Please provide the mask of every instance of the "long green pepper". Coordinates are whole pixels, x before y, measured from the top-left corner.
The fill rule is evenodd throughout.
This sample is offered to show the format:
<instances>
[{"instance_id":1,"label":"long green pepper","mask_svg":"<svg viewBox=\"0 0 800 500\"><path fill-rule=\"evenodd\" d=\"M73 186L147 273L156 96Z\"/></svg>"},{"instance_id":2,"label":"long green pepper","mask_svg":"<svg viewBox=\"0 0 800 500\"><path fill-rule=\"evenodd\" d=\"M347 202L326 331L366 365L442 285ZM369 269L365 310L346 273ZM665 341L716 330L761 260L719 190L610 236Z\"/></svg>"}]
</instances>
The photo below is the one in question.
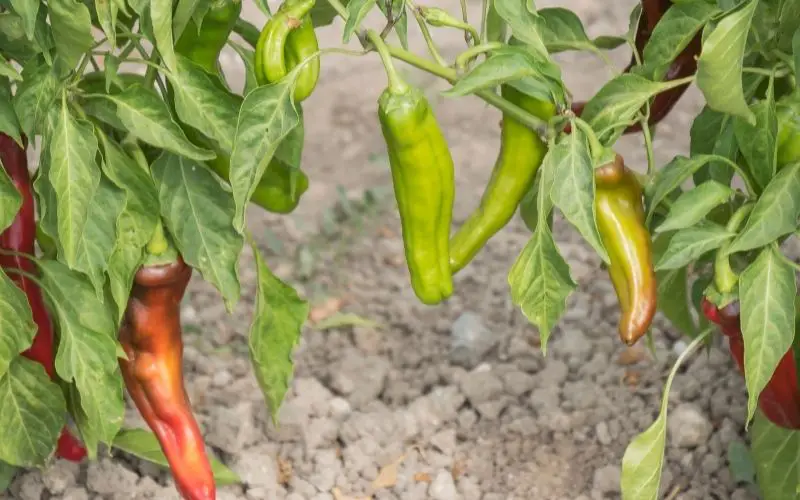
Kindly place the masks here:
<instances>
[{"instance_id":1,"label":"long green pepper","mask_svg":"<svg viewBox=\"0 0 800 500\"><path fill-rule=\"evenodd\" d=\"M199 29L194 20L190 19L175 47L175 52L185 56L200 66L207 72L211 74L217 74L217 66L219 54L227 42L230 34L241 13L242 7L242 0L217 0L212 2L210 8L205 16Z\"/></svg>"},{"instance_id":2,"label":"long green pepper","mask_svg":"<svg viewBox=\"0 0 800 500\"><path fill-rule=\"evenodd\" d=\"M410 86L398 76L386 47L375 32L371 31L367 34L379 51L388 75L389 84L380 97L378 115L389 156L395 194L400 214L405 253L413 290L423 304L434 305L449 297L454 292L449 260L449 234L455 194L454 181L454 164L445 138L426 99L421 91Z\"/></svg>"}]
</instances>

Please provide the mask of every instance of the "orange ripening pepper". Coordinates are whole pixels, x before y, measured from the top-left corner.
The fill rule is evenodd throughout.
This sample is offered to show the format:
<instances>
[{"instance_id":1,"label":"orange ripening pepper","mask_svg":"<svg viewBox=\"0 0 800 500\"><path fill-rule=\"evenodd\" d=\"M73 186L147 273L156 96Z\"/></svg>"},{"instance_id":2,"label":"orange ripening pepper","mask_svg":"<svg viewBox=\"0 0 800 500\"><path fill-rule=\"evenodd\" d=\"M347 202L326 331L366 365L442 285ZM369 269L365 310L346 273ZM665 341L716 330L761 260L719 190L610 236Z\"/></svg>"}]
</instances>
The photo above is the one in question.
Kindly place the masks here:
<instances>
[{"instance_id":1,"label":"orange ripening pepper","mask_svg":"<svg viewBox=\"0 0 800 500\"><path fill-rule=\"evenodd\" d=\"M158 438L180 492L186 500L215 500L215 483L201 433L193 414L184 386L182 370L183 345L180 318L180 303L193 271L179 256L177 261L163 265L141 267L136 274L120 334L120 341L129 359L120 361L121 370L128 390L142 416Z\"/></svg>"},{"instance_id":2,"label":"orange ripening pepper","mask_svg":"<svg viewBox=\"0 0 800 500\"><path fill-rule=\"evenodd\" d=\"M596 219L601 238L610 258L609 273L619 301L622 315L619 325L620 338L628 345L632 345L646 333L656 312L657 298L657 284L654 272L651 239L645 223L641 186L633 173L625 167L622 157L617 154L614 161L595 169L596 191L595 199Z\"/></svg>"}]
</instances>

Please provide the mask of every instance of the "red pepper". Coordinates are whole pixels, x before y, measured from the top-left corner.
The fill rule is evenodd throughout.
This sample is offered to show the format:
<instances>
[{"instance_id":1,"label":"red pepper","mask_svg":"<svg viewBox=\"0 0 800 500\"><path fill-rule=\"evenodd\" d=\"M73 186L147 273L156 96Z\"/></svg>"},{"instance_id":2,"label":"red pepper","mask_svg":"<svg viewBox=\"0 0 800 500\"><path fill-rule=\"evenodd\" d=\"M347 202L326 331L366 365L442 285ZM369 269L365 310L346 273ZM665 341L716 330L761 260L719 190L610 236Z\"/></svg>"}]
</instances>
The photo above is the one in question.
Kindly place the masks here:
<instances>
[{"instance_id":1,"label":"red pepper","mask_svg":"<svg viewBox=\"0 0 800 500\"><path fill-rule=\"evenodd\" d=\"M33 194L25 149L21 147L8 135L0 133L0 159L7 173L22 197L21 207L11 225L0 236L0 249L33 255L35 251L35 236L36 232ZM22 274L13 272L8 275L26 295L33 314L33 318L38 328L31 347L21 354L26 357L41 364L51 379L56 377L54 366L54 340L53 327L40 290L36 283ZM86 456L86 450L76 438L65 427L57 443L56 456L78 462ZM0 253L0 266L4 269L17 269L29 274L36 274L37 270L32 261L18 254L10 254Z\"/></svg>"},{"instance_id":2,"label":"red pepper","mask_svg":"<svg viewBox=\"0 0 800 500\"><path fill-rule=\"evenodd\" d=\"M770 380L761 393L759 399L759 408L770 421L779 426L790 429L800 429L800 388L798 384L796 364L793 348L790 348L780 361ZM728 338L731 353L741 372L744 372L744 344L740 324L740 310L738 302L733 302L720 310L704 297L702 304L703 313L711 321L719 326L721 330Z\"/></svg>"},{"instance_id":3,"label":"red pepper","mask_svg":"<svg viewBox=\"0 0 800 500\"><path fill-rule=\"evenodd\" d=\"M657 23L672 4L672 0L642 0L643 11L640 18L635 39L635 43L638 53L642 53ZM701 50L701 35L699 32L672 63L665 77L666 82L684 78L693 75L697 68L697 58ZM652 126L658 123L667 116L686 90L690 84L685 84L657 94L651 103L648 124ZM577 102L572 104L572 110L576 115L580 116L587 102ZM637 122L628 127L624 133L629 134L638 132L642 130L641 123ZM633 56L624 72L627 73L638 64ZM569 131L568 127L565 131Z\"/></svg>"},{"instance_id":4,"label":"red pepper","mask_svg":"<svg viewBox=\"0 0 800 500\"><path fill-rule=\"evenodd\" d=\"M180 493L188 500L213 500L215 496L214 478L205 450L203 438L193 414L184 386L182 367L183 344L180 317L180 303L192 274L192 269L179 256L177 261L162 265L142 267L137 271L119 338L129 360L119 359L125 384L139 411L156 436L167 459Z\"/></svg>"}]
</instances>

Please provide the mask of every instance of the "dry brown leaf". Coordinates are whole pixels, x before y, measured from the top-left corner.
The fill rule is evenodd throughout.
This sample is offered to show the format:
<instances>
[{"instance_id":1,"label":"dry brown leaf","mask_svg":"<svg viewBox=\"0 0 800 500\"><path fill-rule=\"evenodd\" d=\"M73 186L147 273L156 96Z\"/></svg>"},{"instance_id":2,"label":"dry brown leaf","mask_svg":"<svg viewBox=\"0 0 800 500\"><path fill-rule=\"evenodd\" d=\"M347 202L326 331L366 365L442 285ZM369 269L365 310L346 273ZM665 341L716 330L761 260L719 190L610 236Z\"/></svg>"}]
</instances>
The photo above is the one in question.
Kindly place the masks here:
<instances>
[{"instance_id":1,"label":"dry brown leaf","mask_svg":"<svg viewBox=\"0 0 800 500\"><path fill-rule=\"evenodd\" d=\"M623 351L619 355L616 362L618 365L627 366L633 365L637 363L646 359L647 355L644 349L640 346L631 346L633 347L628 347Z\"/></svg>"},{"instance_id":2,"label":"dry brown leaf","mask_svg":"<svg viewBox=\"0 0 800 500\"><path fill-rule=\"evenodd\" d=\"M313 307L309 315L309 318L312 323L316 323L331 316L339 311L342 307L344 303L343 299L339 297L331 297L322 303Z\"/></svg>"},{"instance_id":3,"label":"dry brown leaf","mask_svg":"<svg viewBox=\"0 0 800 500\"><path fill-rule=\"evenodd\" d=\"M430 483L432 482L432 478L429 473L423 472L419 472L414 474L413 478L415 482L421 482Z\"/></svg>"},{"instance_id":4,"label":"dry brown leaf","mask_svg":"<svg viewBox=\"0 0 800 500\"><path fill-rule=\"evenodd\" d=\"M391 488L397 484L398 467L405 458L404 454L391 463L381 468L377 476L371 485L373 489L380 489Z\"/></svg>"},{"instance_id":5,"label":"dry brown leaf","mask_svg":"<svg viewBox=\"0 0 800 500\"><path fill-rule=\"evenodd\" d=\"M278 483L284 486L288 486L291 481L293 473L293 468L292 464L289 460L279 457L277 461L278 465Z\"/></svg>"},{"instance_id":6,"label":"dry brown leaf","mask_svg":"<svg viewBox=\"0 0 800 500\"><path fill-rule=\"evenodd\" d=\"M355 497L347 495L341 492L341 491L338 487L334 487L331 492L335 500L371 500L374 498L371 496L365 496Z\"/></svg>"}]
</instances>

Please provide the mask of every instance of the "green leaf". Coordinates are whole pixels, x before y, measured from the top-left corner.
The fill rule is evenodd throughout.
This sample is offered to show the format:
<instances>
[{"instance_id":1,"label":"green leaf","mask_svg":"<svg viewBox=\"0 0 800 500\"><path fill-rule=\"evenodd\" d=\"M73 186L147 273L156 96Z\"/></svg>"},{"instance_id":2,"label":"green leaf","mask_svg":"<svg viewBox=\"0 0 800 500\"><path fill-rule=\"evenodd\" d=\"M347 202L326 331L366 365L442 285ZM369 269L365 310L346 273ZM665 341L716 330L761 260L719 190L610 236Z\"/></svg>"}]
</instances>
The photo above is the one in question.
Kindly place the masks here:
<instances>
[{"instance_id":1,"label":"green leaf","mask_svg":"<svg viewBox=\"0 0 800 500\"><path fill-rule=\"evenodd\" d=\"M33 320L32 313L25 293L0 269L0 377L5 375L14 359L22 352L29 348L37 331L37 325Z\"/></svg>"},{"instance_id":2,"label":"green leaf","mask_svg":"<svg viewBox=\"0 0 800 500\"><path fill-rule=\"evenodd\" d=\"M154 90L145 88L138 83L127 88L119 94L107 95L94 94L86 97L89 102L99 99L103 99L112 102L116 107L116 114L125 132L129 132L142 141L153 146L199 161L209 160L215 158L215 153L198 147L189 141L179 125L172 119L164 102ZM118 124L108 123L114 127Z\"/></svg>"},{"instance_id":3,"label":"green leaf","mask_svg":"<svg viewBox=\"0 0 800 500\"><path fill-rule=\"evenodd\" d=\"M540 29L539 19L538 15L529 8L529 0L498 0L493 3L495 9L497 13L508 25L511 29L514 37L527 45L532 54L541 57L548 57L548 53Z\"/></svg>"},{"instance_id":4,"label":"green leaf","mask_svg":"<svg viewBox=\"0 0 800 500\"><path fill-rule=\"evenodd\" d=\"M152 27L155 44L161 57L169 71L175 72L177 64L174 48L173 31L173 16L172 12L173 2L151 1L149 10L152 23Z\"/></svg>"},{"instance_id":5,"label":"green leaf","mask_svg":"<svg viewBox=\"0 0 800 500\"><path fill-rule=\"evenodd\" d=\"M88 276L100 300L104 300L105 273L117 239L116 228L117 220L125 203L125 194L106 178L102 178L91 199L86 223L79 244L78 258L75 269L82 272Z\"/></svg>"},{"instance_id":6,"label":"green leaf","mask_svg":"<svg viewBox=\"0 0 800 500\"><path fill-rule=\"evenodd\" d=\"M114 440L113 447L137 457L165 468L170 467L157 439L153 433L144 429L132 429L121 430ZM236 474L213 456L209 456L216 484L222 486L240 484L241 480Z\"/></svg>"},{"instance_id":7,"label":"green leaf","mask_svg":"<svg viewBox=\"0 0 800 500\"><path fill-rule=\"evenodd\" d=\"M79 252L86 249L82 245L89 207L100 180L101 172L95 161L98 146L91 123L73 117L66 99L66 94L62 94L60 106L53 115L48 140L47 171L48 179L54 190L56 204L59 253L71 269L77 269L79 259L84 258Z\"/></svg>"},{"instance_id":8,"label":"green leaf","mask_svg":"<svg viewBox=\"0 0 800 500\"><path fill-rule=\"evenodd\" d=\"M404 49L408 50L408 16L406 12L406 5L405 0L395 0L391 2L392 10L392 14L395 21L393 29L396 34L401 45ZM378 6L388 21L388 15L386 2L377 2Z\"/></svg>"},{"instance_id":9,"label":"green leaf","mask_svg":"<svg viewBox=\"0 0 800 500\"><path fill-rule=\"evenodd\" d=\"M595 193L594 170L591 157L584 134L577 131L569 135L565 135L560 142L550 149L543 160L550 163L550 172L557 172L558 182L554 183L551 189L551 198L554 204L575 227L605 262L609 262L609 257L601 239L595 218L595 208L594 201Z\"/></svg>"},{"instance_id":10,"label":"green leaf","mask_svg":"<svg viewBox=\"0 0 800 500\"><path fill-rule=\"evenodd\" d=\"M761 412L757 412L751 431L751 449L756 468L756 472L760 491L763 500L780 500L797 498L796 490L800 480L800 433L795 430L782 428L770 422Z\"/></svg>"},{"instance_id":11,"label":"green leaf","mask_svg":"<svg viewBox=\"0 0 800 500\"><path fill-rule=\"evenodd\" d=\"M0 132L10 136L18 145L23 146L20 132L20 125L13 107L12 99L10 89L7 81L0 80Z\"/></svg>"},{"instance_id":12,"label":"green leaf","mask_svg":"<svg viewBox=\"0 0 800 500\"><path fill-rule=\"evenodd\" d=\"M302 328L309 314L309 305L305 300L301 299L293 288L274 276L265 263L254 241L252 245L256 264L258 284L255 307L249 335L249 348L251 360L258 381L273 419L277 424L277 415L288 388L293 371L292 351L299 341Z\"/></svg>"},{"instance_id":13,"label":"green leaf","mask_svg":"<svg viewBox=\"0 0 800 500\"><path fill-rule=\"evenodd\" d=\"M741 305L741 325L744 342L744 369L748 395L748 422L755 413L760 393L770 380L780 360L791 347L794 338L795 302L796 289L794 269L778 254L779 250L769 246L742 272L739 282L739 294Z\"/></svg>"},{"instance_id":14,"label":"green leaf","mask_svg":"<svg viewBox=\"0 0 800 500\"><path fill-rule=\"evenodd\" d=\"M39 261L42 283L49 299L50 307L56 317L60 340L55 358L56 373L66 382L74 382L80 394L80 408L85 416L85 421L78 422L82 429L93 429L105 431L103 435L96 435L97 440L107 442L113 438L114 423L120 419L124 410L121 391L113 398L119 385L119 377L108 377L118 370L117 354L116 327L108 301L104 303L99 300L91 284L80 274L70 271L67 267L56 261ZM85 439L89 456L93 457L96 453L96 442L92 439Z\"/></svg>"},{"instance_id":15,"label":"green leaf","mask_svg":"<svg viewBox=\"0 0 800 500\"><path fill-rule=\"evenodd\" d=\"M539 18L537 24L543 41L547 49L551 53L574 50L579 51L597 51L594 43L588 38L581 20L573 11L563 8L546 8L538 11Z\"/></svg>"},{"instance_id":16,"label":"green leaf","mask_svg":"<svg viewBox=\"0 0 800 500\"><path fill-rule=\"evenodd\" d=\"M231 156L229 178L235 204L235 215L233 221L233 227L242 234L245 224L245 209L268 165L282 140L299 124L299 116L292 98L292 83L287 80L272 85L262 86L247 95L240 109L234 146Z\"/></svg>"},{"instance_id":17,"label":"green leaf","mask_svg":"<svg viewBox=\"0 0 800 500\"><path fill-rule=\"evenodd\" d=\"M800 28L794 34L792 41L792 50L794 58L795 78L796 80L800 80ZM799 6L800 6L800 2L796 2Z\"/></svg>"},{"instance_id":18,"label":"green leaf","mask_svg":"<svg viewBox=\"0 0 800 500\"><path fill-rule=\"evenodd\" d=\"M694 157L700 155L717 155L728 159L734 162L738 162L739 148L735 136L733 118L729 115L715 111L706 106L694 120L690 130L690 156ZM719 161L711 161L694 173L695 184L700 184L708 180L713 180L725 184L729 184L733 176L733 170L730 165Z\"/></svg>"},{"instance_id":19,"label":"green leaf","mask_svg":"<svg viewBox=\"0 0 800 500\"><path fill-rule=\"evenodd\" d=\"M15 13L7 11L5 12L0 12L0 44L3 48L3 52L6 57L19 61L26 61L42 51L34 42L27 38L23 19Z\"/></svg>"},{"instance_id":20,"label":"green leaf","mask_svg":"<svg viewBox=\"0 0 800 500\"><path fill-rule=\"evenodd\" d=\"M693 315L689 298L688 273L688 268L685 266L680 268L656 272L658 307L671 323L683 333L694 337L697 329ZM658 261L665 252L674 233L664 233L657 236L653 241L653 260Z\"/></svg>"},{"instance_id":21,"label":"green leaf","mask_svg":"<svg viewBox=\"0 0 800 500\"><path fill-rule=\"evenodd\" d=\"M348 17L343 32L343 42L348 43L358 27L369 12L375 7L377 0L350 0L347 6Z\"/></svg>"},{"instance_id":22,"label":"green leaf","mask_svg":"<svg viewBox=\"0 0 800 500\"><path fill-rule=\"evenodd\" d=\"M41 132L41 127L55 100L58 95L60 83L52 68L46 64L42 58L37 58L28 62L24 67L22 73L23 81L19 83L13 102L15 110L24 134L30 137Z\"/></svg>"},{"instance_id":23,"label":"green leaf","mask_svg":"<svg viewBox=\"0 0 800 500\"><path fill-rule=\"evenodd\" d=\"M18 470L18 468L4 462L0 461L0 493L6 492Z\"/></svg>"},{"instance_id":24,"label":"green leaf","mask_svg":"<svg viewBox=\"0 0 800 500\"><path fill-rule=\"evenodd\" d=\"M205 72L202 68L183 56L178 56L177 61L176 71L168 73L175 93L175 108L181 121L195 128L208 137L214 139L228 155L232 151L236 130L237 119L241 102L239 98L224 90L219 84L214 82L214 77Z\"/></svg>"},{"instance_id":25,"label":"green leaf","mask_svg":"<svg viewBox=\"0 0 800 500\"><path fill-rule=\"evenodd\" d=\"M0 158L0 233L11 225L22 204L22 199L13 182L3 167L2 160Z\"/></svg>"},{"instance_id":26,"label":"green leaf","mask_svg":"<svg viewBox=\"0 0 800 500\"><path fill-rule=\"evenodd\" d=\"M94 44L94 38L92 34L91 16L87 7L77 0L48 0L49 14L56 51L68 67L72 68L78 65L81 58Z\"/></svg>"},{"instance_id":27,"label":"green leaf","mask_svg":"<svg viewBox=\"0 0 800 500\"><path fill-rule=\"evenodd\" d=\"M712 180L704 183L682 194L675 200L665 221L656 229L656 233L687 228L703 220L710 211L729 200L736 192L729 187Z\"/></svg>"},{"instance_id":28,"label":"green leaf","mask_svg":"<svg viewBox=\"0 0 800 500\"><path fill-rule=\"evenodd\" d=\"M797 221L800 216L800 163L794 163L781 169L768 185L757 201L750 215L744 228L731 244L728 250L729 254L757 248L768 244L782 236L791 233L796 229Z\"/></svg>"},{"instance_id":29,"label":"green leaf","mask_svg":"<svg viewBox=\"0 0 800 500\"><path fill-rule=\"evenodd\" d=\"M198 7L202 7L198 10L206 10L210 6L210 1L206 0L177 0L174 14L172 20L173 24L172 28L173 32L173 36L175 40L179 39L188 25ZM204 6L200 4L209 4Z\"/></svg>"},{"instance_id":30,"label":"green leaf","mask_svg":"<svg viewBox=\"0 0 800 500\"><path fill-rule=\"evenodd\" d=\"M655 267L656 271L682 268L707 252L719 248L736 235L724 227L708 221L704 221L694 226L678 231L671 240L667 249L657 263Z\"/></svg>"},{"instance_id":31,"label":"green leaf","mask_svg":"<svg viewBox=\"0 0 800 500\"><path fill-rule=\"evenodd\" d=\"M669 393L672 384L679 369L685 361L707 337L708 331L696 338L677 359L665 383L659 415L651 426L632 440L625 451L622 462L621 487L623 500L656 500L659 494L666 442Z\"/></svg>"},{"instance_id":32,"label":"green leaf","mask_svg":"<svg viewBox=\"0 0 800 500\"><path fill-rule=\"evenodd\" d=\"M641 74L655 80L662 80L669 66L689 44L698 32L716 15L721 11L714 5L704 2L692 2L690 3L674 3L664 14L654 29L643 51L643 62L648 71Z\"/></svg>"},{"instance_id":33,"label":"green leaf","mask_svg":"<svg viewBox=\"0 0 800 500\"><path fill-rule=\"evenodd\" d=\"M119 7L115 0L95 0L94 5L98 21L111 47L116 46L116 23Z\"/></svg>"},{"instance_id":34,"label":"green leaf","mask_svg":"<svg viewBox=\"0 0 800 500\"><path fill-rule=\"evenodd\" d=\"M711 34L704 39L702 52L698 60L696 83L704 95L708 106L715 110L741 117L751 124L755 124L755 117L748 107L745 98L741 78L748 32L758 0L751 0L744 3L740 9L728 15L719 22Z\"/></svg>"},{"instance_id":35,"label":"green leaf","mask_svg":"<svg viewBox=\"0 0 800 500\"><path fill-rule=\"evenodd\" d=\"M690 158L679 156L674 157L669 163L659 170L649 183L645 187L645 196L648 208L647 219L649 221L653 215L656 209L673 191L677 189L697 171L703 166L715 158L711 155L695 155Z\"/></svg>"},{"instance_id":36,"label":"green leaf","mask_svg":"<svg viewBox=\"0 0 800 500\"><path fill-rule=\"evenodd\" d=\"M118 370L113 373L95 373L94 391L88 396L80 394L75 384L70 386L67 395L67 406L74 419L86 448L90 460L96 460L98 443L110 445L122 426L125 414L124 392L122 377Z\"/></svg>"},{"instance_id":37,"label":"green leaf","mask_svg":"<svg viewBox=\"0 0 800 500\"><path fill-rule=\"evenodd\" d=\"M44 467L55 450L56 442L64 425L65 403L60 387L51 381L41 364L18 356L11 364L4 376L0 378L0 399L3 403L0 407L0 427L3 431L3 439L0 439L0 460L9 464L20 467Z\"/></svg>"},{"instance_id":38,"label":"green leaf","mask_svg":"<svg viewBox=\"0 0 800 500\"><path fill-rule=\"evenodd\" d=\"M19 15L22 20L26 36L29 40L33 40L40 3L40 0L11 0L10 3L15 13Z\"/></svg>"},{"instance_id":39,"label":"green leaf","mask_svg":"<svg viewBox=\"0 0 800 500\"><path fill-rule=\"evenodd\" d=\"M14 66L0 53L0 76L6 77L13 81L21 81L22 77Z\"/></svg>"},{"instance_id":40,"label":"green leaf","mask_svg":"<svg viewBox=\"0 0 800 500\"><path fill-rule=\"evenodd\" d=\"M221 182L210 170L194 161L164 152L150 167L158 190L162 216L179 250L187 264L200 271L204 278L215 286L222 293L227 309L231 311L241 295L238 275L238 260L244 244L243 237L233 229L234 206L230 195Z\"/></svg>"},{"instance_id":41,"label":"green leaf","mask_svg":"<svg viewBox=\"0 0 800 500\"><path fill-rule=\"evenodd\" d=\"M758 102L752 108L755 118L754 126L738 116L734 118L734 132L740 150L747 163L752 177L761 188L765 188L776 173L776 157L778 126L774 97L770 91L766 99Z\"/></svg>"},{"instance_id":42,"label":"green leaf","mask_svg":"<svg viewBox=\"0 0 800 500\"><path fill-rule=\"evenodd\" d=\"M604 85L587 103L580 118L588 122L598 134L607 144L611 144L621 134L623 129L632 122L634 118L648 100L660 92L669 88L670 83L656 83L634 74L626 73L615 78Z\"/></svg>"},{"instance_id":43,"label":"green leaf","mask_svg":"<svg viewBox=\"0 0 800 500\"><path fill-rule=\"evenodd\" d=\"M457 81L452 88L442 92L444 96L456 97L474 93L481 90L495 87L501 83L520 80L525 77L538 77L537 80L544 78L540 71L543 61L538 61L521 48L511 47L501 53L492 56L476 66L472 70Z\"/></svg>"},{"instance_id":44,"label":"green leaf","mask_svg":"<svg viewBox=\"0 0 800 500\"><path fill-rule=\"evenodd\" d=\"M548 226L540 222L528 243L512 267L508 277L513 303L520 307L525 317L539 328L542 352L546 354L547 342L551 332L566 308L566 299L578 287L570 275L570 268L559 252Z\"/></svg>"}]
</instances>

